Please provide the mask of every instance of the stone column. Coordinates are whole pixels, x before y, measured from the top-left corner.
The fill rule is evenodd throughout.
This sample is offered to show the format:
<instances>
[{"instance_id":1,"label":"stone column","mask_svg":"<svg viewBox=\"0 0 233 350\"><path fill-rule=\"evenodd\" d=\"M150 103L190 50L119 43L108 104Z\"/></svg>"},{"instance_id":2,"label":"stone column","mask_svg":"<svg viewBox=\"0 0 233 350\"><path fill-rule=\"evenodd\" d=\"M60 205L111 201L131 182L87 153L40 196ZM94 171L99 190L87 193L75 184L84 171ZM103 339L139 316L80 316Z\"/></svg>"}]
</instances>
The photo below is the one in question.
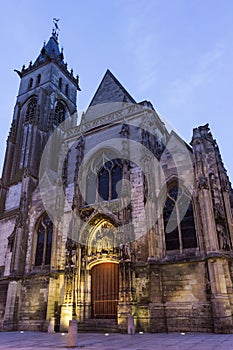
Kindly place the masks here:
<instances>
[{"instance_id":1,"label":"stone column","mask_svg":"<svg viewBox=\"0 0 233 350\"><path fill-rule=\"evenodd\" d=\"M217 251L218 251L218 244L216 227L213 208L212 200L210 192L210 190L205 188L200 188L199 191L198 195L198 199L200 204L200 208L201 220L203 227L203 237L205 242L206 252Z\"/></svg>"},{"instance_id":2,"label":"stone column","mask_svg":"<svg viewBox=\"0 0 233 350\"><path fill-rule=\"evenodd\" d=\"M208 262L208 266L210 279L212 296L211 295L212 310L213 324L215 333L233 333L233 323L230 302L227 291L226 279L223 266L224 260L217 258L211 258Z\"/></svg>"},{"instance_id":3,"label":"stone column","mask_svg":"<svg viewBox=\"0 0 233 350\"><path fill-rule=\"evenodd\" d=\"M223 192L223 196L225 207L226 213L226 217L229 230L230 238L232 246L233 246L233 220L231 208L229 194L230 193L225 191Z\"/></svg>"}]
</instances>

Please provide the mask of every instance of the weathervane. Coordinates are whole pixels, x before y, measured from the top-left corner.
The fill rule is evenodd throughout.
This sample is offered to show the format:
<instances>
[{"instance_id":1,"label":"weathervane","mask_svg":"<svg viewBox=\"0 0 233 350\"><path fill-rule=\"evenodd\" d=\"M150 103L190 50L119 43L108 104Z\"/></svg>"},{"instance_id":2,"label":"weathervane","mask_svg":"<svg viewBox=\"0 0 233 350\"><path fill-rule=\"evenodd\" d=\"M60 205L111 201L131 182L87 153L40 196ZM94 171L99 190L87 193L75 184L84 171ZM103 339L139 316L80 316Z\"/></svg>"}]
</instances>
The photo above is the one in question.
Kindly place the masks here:
<instances>
[{"instance_id":1,"label":"weathervane","mask_svg":"<svg viewBox=\"0 0 233 350\"><path fill-rule=\"evenodd\" d=\"M57 39L58 39L58 36L60 29L58 25L58 23L60 19L54 18L53 19L54 27L52 31L53 36Z\"/></svg>"}]
</instances>

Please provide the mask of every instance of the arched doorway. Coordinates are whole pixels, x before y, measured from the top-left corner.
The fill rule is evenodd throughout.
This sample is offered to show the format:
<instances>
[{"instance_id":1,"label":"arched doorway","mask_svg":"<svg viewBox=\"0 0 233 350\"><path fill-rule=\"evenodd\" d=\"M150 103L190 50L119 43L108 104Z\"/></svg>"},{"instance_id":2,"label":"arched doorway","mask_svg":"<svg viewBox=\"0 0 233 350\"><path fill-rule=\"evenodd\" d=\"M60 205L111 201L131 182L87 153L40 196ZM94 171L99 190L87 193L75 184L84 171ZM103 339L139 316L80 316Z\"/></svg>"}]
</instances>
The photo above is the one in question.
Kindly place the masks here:
<instances>
[{"instance_id":1,"label":"arched doorway","mask_svg":"<svg viewBox=\"0 0 233 350\"><path fill-rule=\"evenodd\" d=\"M92 306L92 318L117 318L117 306L119 295L119 266L117 263L107 262L95 265L92 269L92 282L91 286Z\"/></svg>"}]
</instances>

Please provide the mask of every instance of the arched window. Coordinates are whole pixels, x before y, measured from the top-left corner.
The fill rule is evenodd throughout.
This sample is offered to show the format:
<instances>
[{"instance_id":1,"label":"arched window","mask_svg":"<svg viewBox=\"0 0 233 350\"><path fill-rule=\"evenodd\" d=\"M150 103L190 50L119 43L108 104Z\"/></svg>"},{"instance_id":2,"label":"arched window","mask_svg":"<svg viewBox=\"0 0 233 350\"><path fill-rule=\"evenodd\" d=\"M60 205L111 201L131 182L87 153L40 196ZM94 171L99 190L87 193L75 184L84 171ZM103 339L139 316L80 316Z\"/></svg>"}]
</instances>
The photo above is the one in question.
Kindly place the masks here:
<instances>
[{"instance_id":1,"label":"arched window","mask_svg":"<svg viewBox=\"0 0 233 350\"><path fill-rule=\"evenodd\" d=\"M62 78L59 78L59 87L61 90L62 86Z\"/></svg>"},{"instance_id":2,"label":"arched window","mask_svg":"<svg viewBox=\"0 0 233 350\"><path fill-rule=\"evenodd\" d=\"M33 78L30 78L28 84L28 90L32 88L33 84Z\"/></svg>"},{"instance_id":3,"label":"arched window","mask_svg":"<svg viewBox=\"0 0 233 350\"><path fill-rule=\"evenodd\" d=\"M96 175L91 171L87 174L86 181L86 198L85 198L87 205L95 203L96 199Z\"/></svg>"},{"instance_id":4,"label":"arched window","mask_svg":"<svg viewBox=\"0 0 233 350\"><path fill-rule=\"evenodd\" d=\"M43 267L47 265L50 265L51 255L52 241L53 229L53 225L48 215L46 213L41 219L39 225L38 224L37 237L37 242L35 258L35 266L39 266Z\"/></svg>"},{"instance_id":5,"label":"arched window","mask_svg":"<svg viewBox=\"0 0 233 350\"><path fill-rule=\"evenodd\" d=\"M36 115L37 105L37 99L38 98L35 97L31 98L27 106L27 108L25 116L25 124L28 123L32 123Z\"/></svg>"},{"instance_id":6,"label":"arched window","mask_svg":"<svg viewBox=\"0 0 233 350\"><path fill-rule=\"evenodd\" d=\"M163 215L165 235L166 249L168 251L174 250L178 250L182 253L183 249L192 248L197 248L197 243L195 227L194 219L192 202L189 196L185 193L184 189L180 189L177 185L173 185L168 191L167 198L163 210Z\"/></svg>"},{"instance_id":7,"label":"arched window","mask_svg":"<svg viewBox=\"0 0 233 350\"><path fill-rule=\"evenodd\" d=\"M70 95L69 94L69 86L70 85L66 84L65 91L66 96Z\"/></svg>"},{"instance_id":8,"label":"arched window","mask_svg":"<svg viewBox=\"0 0 233 350\"><path fill-rule=\"evenodd\" d=\"M121 189L122 171L122 167L121 162L117 159L107 161L98 173L98 188L99 200L109 200L116 199L120 197Z\"/></svg>"},{"instance_id":9,"label":"arched window","mask_svg":"<svg viewBox=\"0 0 233 350\"><path fill-rule=\"evenodd\" d=\"M55 109L54 119L53 124L55 128L57 126L65 120L65 116L66 110L64 105L59 101L56 106Z\"/></svg>"},{"instance_id":10,"label":"arched window","mask_svg":"<svg viewBox=\"0 0 233 350\"><path fill-rule=\"evenodd\" d=\"M36 85L39 85L41 81L41 74L38 74L37 76Z\"/></svg>"},{"instance_id":11,"label":"arched window","mask_svg":"<svg viewBox=\"0 0 233 350\"><path fill-rule=\"evenodd\" d=\"M115 163L111 170L111 199L115 199L119 197L120 195L121 189L122 171L122 167L117 163Z\"/></svg>"}]
</instances>

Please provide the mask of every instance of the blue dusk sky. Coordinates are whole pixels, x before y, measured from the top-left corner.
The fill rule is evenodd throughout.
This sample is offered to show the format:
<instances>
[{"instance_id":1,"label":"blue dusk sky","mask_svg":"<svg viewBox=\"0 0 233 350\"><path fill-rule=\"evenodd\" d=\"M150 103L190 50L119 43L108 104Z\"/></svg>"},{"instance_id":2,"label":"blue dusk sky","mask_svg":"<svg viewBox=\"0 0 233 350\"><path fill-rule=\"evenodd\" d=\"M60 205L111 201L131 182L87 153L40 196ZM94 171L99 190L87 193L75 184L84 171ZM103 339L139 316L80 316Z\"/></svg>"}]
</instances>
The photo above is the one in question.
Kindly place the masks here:
<instances>
[{"instance_id":1,"label":"blue dusk sky","mask_svg":"<svg viewBox=\"0 0 233 350\"><path fill-rule=\"evenodd\" d=\"M60 18L59 45L64 48L64 56L69 68L73 68L75 74L79 74L81 91L78 98L78 110L86 109L106 70L110 69L132 96L139 102L146 99L151 101L159 115L165 118L185 141L190 142L193 128L208 122L214 137L218 142L228 174L233 182L233 162L232 158L233 146L233 0L227 0L84 0L48 1L9 0L1 3L0 22L1 37L0 92L0 165L4 158L6 140L9 130L20 79L13 69L20 69L24 63L27 67L30 60L35 61L45 41L49 39L53 25L52 17Z\"/></svg>"}]
</instances>

